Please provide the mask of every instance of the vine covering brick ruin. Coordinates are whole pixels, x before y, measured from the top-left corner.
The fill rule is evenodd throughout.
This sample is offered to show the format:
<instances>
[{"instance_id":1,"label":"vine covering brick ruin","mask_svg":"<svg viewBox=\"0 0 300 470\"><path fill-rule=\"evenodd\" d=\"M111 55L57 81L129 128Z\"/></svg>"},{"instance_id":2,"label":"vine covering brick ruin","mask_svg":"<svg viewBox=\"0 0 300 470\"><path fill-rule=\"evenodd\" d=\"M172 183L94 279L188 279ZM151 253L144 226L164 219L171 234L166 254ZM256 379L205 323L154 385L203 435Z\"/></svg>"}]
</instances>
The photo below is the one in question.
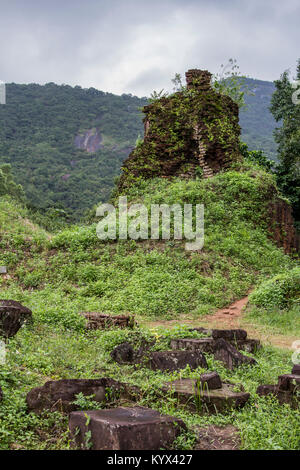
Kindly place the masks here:
<instances>
[{"instance_id":1,"label":"vine covering brick ruin","mask_svg":"<svg viewBox=\"0 0 300 470\"><path fill-rule=\"evenodd\" d=\"M119 182L119 192L123 191L140 179L177 176L185 178L193 178L201 175L205 178L213 176L222 170L229 168L232 163L243 160L239 150L240 127L238 106L229 96L218 93L211 85L211 74L207 71L193 69L186 72L186 86L183 90L161 98L144 107L144 140L138 144L124 163L122 175ZM291 206L279 197L277 189L273 186L270 195L270 199L266 201L266 215L270 236L277 245L282 247L287 254L299 250L299 239L295 230Z\"/></svg>"},{"instance_id":2,"label":"vine covering brick ruin","mask_svg":"<svg viewBox=\"0 0 300 470\"><path fill-rule=\"evenodd\" d=\"M152 178L156 176L172 176L191 177L203 173L203 177L209 177L230 166L232 162L240 159L239 148L239 141L240 131L238 105L229 97L216 92L211 85L211 74L207 71L194 69L187 72L186 77L187 84L186 88L167 97L162 97L143 108L145 115L144 121L145 131L144 141L137 145L123 165L123 172L119 185L120 189L126 188L139 178Z\"/></svg>"}]
</instances>

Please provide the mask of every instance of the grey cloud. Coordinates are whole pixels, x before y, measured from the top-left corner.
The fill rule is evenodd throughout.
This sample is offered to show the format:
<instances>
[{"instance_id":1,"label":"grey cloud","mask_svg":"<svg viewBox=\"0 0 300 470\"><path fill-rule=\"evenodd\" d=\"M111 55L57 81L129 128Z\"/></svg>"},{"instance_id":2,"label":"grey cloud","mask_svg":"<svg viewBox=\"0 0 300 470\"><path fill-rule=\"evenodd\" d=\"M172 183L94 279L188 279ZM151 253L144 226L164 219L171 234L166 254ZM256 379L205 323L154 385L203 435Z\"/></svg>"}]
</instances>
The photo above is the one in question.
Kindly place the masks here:
<instances>
[{"instance_id":1,"label":"grey cloud","mask_svg":"<svg viewBox=\"0 0 300 470\"><path fill-rule=\"evenodd\" d=\"M171 79L177 71L182 74L189 68L200 67L217 72L220 65L232 57L236 58L243 73L256 78L271 80L276 79L287 68L294 68L298 57L300 4L298 0L275 1L241 0L156 0L87 0L42 1L38 0L12 0L1 4L0 35L0 79L9 82L25 83L32 82L45 83L51 81L96 88L117 93L131 93L139 95L149 95L153 89L171 88Z\"/></svg>"}]
</instances>

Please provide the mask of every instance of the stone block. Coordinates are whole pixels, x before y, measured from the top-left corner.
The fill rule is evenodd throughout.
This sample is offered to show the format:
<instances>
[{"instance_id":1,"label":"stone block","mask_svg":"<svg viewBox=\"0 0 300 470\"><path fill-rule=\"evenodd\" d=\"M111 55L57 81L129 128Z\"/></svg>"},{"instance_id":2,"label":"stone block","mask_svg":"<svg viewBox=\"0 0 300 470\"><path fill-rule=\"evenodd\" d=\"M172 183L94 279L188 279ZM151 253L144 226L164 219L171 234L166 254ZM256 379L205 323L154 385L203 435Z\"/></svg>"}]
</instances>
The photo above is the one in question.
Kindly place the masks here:
<instances>
[{"instance_id":1,"label":"stone block","mask_svg":"<svg viewBox=\"0 0 300 470\"><path fill-rule=\"evenodd\" d=\"M300 364L294 364L292 371L292 374L300 375Z\"/></svg>"},{"instance_id":2,"label":"stone block","mask_svg":"<svg viewBox=\"0 0 300 470\"><path fill-rule=\"evenodd\" d=\"M32 319L32 314L31 310L24 306L20 303L16 301L10 300L0 300L0 336L7 338L13 337L17 333L24 323L24 322Z\"/></svg>"},{"instance_id":3,"label":"stone block","mask_svg":"<svg viewBox=\"0 0 300 470\"><path fill-rule=\"evenodd\" d=\"M230 341L230 343L238 349L249 353L256 353L260 348L261 350L261 344L259 340L255 339L246 339L244 340Z\"/></svg>"},{"instance_id":4,"label":"stone block","mask_svg":"<svg viewBox=\"0 0 300 470\"><path fill-rule=\"evenodd\" d=\"M202 352L196 350L194 351L185 350L185 351L173 351L159 351L152 353L148 365L153 370L170 371L174 371L186 368L188 365L192 371L198 367L207 368L207 363L205 357Z\"/></svg>"},{"instance_id":5,"label":"stone block","mask_svg":"<svg viewBox=\"0 0 300 470\"><path fill-rule=\"evenodd\" d=\"M186 427L182 420L177 418L165 415L161 415L158 411L142 407L134 407L130 408L118 407L120 408L101 410L71 412L69 420L69 428L71 437L76 446L83 449L102 450L152 450L167 449L171 447L173 442Z\"/></svg>"},{"instance_id":6,"label":"stone block","mask_svg":"<svg viewBox=\"0 0 300 470\"><path fill-rule=\"evenodd\" d=\"M121 328L130 328L134 326L134 317L129 315L110 315L102 313L96 312L84 312L79 314L86 319L86 328L91 330L112 328L116 327Z\"/></svg>"},{"instance_id":7,"label":"stone block","mask_svg":"<svg viewBox=\"0 0 300 470\"><path fill-rule=\"evenodd\" d=\"M202 374L200 377L200 381L202 388L210 390L213 390L222 388L222 384L221 379L218 373L216 372L212 372L210 373Z\"/></svg>"},{"instance_id":8,"label":"stone block","mask_svg":"<svg viewBox=\"0 0 300 470\"><path fill-rule=\"evenodd\" d=\"M213 352L213 348L214 340L211 338L202 338L198 339L192 338L189 338L185 339L175 339L171 340L171 348L175 350L179 350L180 349L197 351L206 352Z\"/></svg>"},{"instance_id":9,"label":"stone block","mask_svg":"<svg viewBox=\"0 0 300 470\"><path fill-rule=\"evenodd\" d=\"M129 342L125 342L115 347L111 353L111 358L116 362L120 364L128 364L133 363L137 360L136 355L132 345Z\"/></svg>"},{"instance_id":10,"label":"stone block","mask_svg":"<svg viewBox=\"0 0 300 470\"><path fill-rule=\"evenodd\" d=\"M214 344L214 358L223 362L226 367L230 370L232 370L242 365L254 365L258 363L253 358L246 356L241 353L234 347L223 339L218 339Z\"/></svg>"},{"instance_id":11,"label":"stone block","mask_svg":"<svg viewBox=\"0 0 300 470\"><path fill-rule=\"evenodd\" d=\"M300 375L294 374L285 374L278 377L278 388L281 390L291 391L291 392L295 393L296 389L299 389L300 392Z\"/></svg>"},{"instance_id":12,"label":"stone block","mask_svg":"<svg viewBox=\"0 0 300 470\"><path fill-rule=\"evenodd\" d=\"M230 408L239 408L245 405L251 395L245 392L242 386L226 383L222 383L222 388L213 390L208 390L202 387L199 380L191 379L182 379L166 383L163 389L163 393L169 393L178 399L179 403L185 404L193 411L200 413L213 413L226 411ZM235 390L239 387L239 391Z\"/></svg>"},{"instance_id":13,"label":"stone block","mask_svg":"<svg viewBox=\"0 0 300 470\"><path fill-rule=\"evenodd\" d=\"M297 395L288 390L280 390L277 383L274 385L260 385L257 389L256 393L260 396L265 396L272 395L277 398L278 402L282 405L285 404L289 404L292 408L296 409L299 408L299 400L297 397Z\"/></svg>"},{"instance_id":14,"label":"stone block","mask_svg":"<svg viewBox=\"0 0 300 470\"><path fill-rule=\"evenodd\" d=\"M77 409L77 406L73 403L76 399L76 397L80 392L85 396L93 396L93 400L100 403L107 401L107 393L110 400L121 396L125 398L129 398L133 395L138 394L138 387L132 387L126 384L121 383L109 378L102 378L98 379L67 379L55 381L47 381L44 386L32 389L27 395L26 400L28 410L38 413L46 409L57 411L69 412Z\"/></svg>"}]
</instances>

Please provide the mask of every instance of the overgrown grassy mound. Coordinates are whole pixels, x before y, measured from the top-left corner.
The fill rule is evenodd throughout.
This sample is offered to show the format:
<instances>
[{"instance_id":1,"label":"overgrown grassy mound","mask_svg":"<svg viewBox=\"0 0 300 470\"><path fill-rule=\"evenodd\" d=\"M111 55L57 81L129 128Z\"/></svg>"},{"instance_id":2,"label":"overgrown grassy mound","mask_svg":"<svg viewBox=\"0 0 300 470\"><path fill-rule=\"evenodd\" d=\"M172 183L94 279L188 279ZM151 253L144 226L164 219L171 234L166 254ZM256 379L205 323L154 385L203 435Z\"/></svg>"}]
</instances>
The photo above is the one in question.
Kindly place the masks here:
<instances>
[{"instance_id":1,"label":"overgrown grassy mound","mask_svg":"<svg viewBox=\"0 0 300 470\"><path fill-rule=\"evenodd\" d=\"M300 267L295 268L277 275L259 285L249 297L248 318L258 323L265 324L272 327L278 331L284 331L294 335L300 334Z\"/></svg>"},{"instance_id":2,"label":"overgrown grassy mound","mask_svg":"<svg viewBox=\"0 0 300 470\"><path fill-rule=\"evenodd\" d=\"M250 296L250 302L255 305L266 308L271 307L279 307L284 308L292 305L293 303L300 302L300 267L296 267L290 271L275 276L261 284Z\"/></svg>"},{"instance_id":3,"label":"overgrown grassy mound","mask_svg":"<svg viewBox=\"0 0 300 470\"><path fill-rule=\"evenodd\" d=\"M169 374L131 366L120 366L111 360L110 353L114 347L124 341L131 341L137 348L143 339L156 338L155 349L168 350L171 337L199 337L199 332L190 332L189 327L177 327L174 331L163 327L150 329L145 326L136 330L84 331L82 317L77 314L82 311L103 311L107 313L134 313L140 323L155 319L178 319L181 325L187 317L199 318L239 298L270 276L279 275L290 270L296 274L295 263L269 240L264 207L275 192L272 177L250 166L243 172L231 171L207 180L186 181L176 178L171 181L158 178L131 188L128 198L130 202L144 202L148 207L153 203L205 203L205 242L203 250L196 252L185 251L184 241L100 241L96 235L96 225L73 227L50 236L30 221L26 209L9 197L0 197L0 265L8 266L8 275L0 276L0 298L19 300L33 311L33 323L23 328L7 345L7 362L0 366L0 383L5 397L0 404L0 449L68 449L67 415L47 412L39 416L27 413L25 398L28 391L50 379L110 377L140 386L143 392L138 403L184 419L188 427L188 432L176 448L190 449L193 445L198 428L202 426L235 424L242 436L242 449L299 449L299 421L297 413L286 406L280 407L275 400L258 397L255 393L258 384L276 383L278 375L291 370L291 351L281 351L265 346L256 356L258 364L252 368L242 367L233 373L229 372L210 355L206 355L210 370L217 370L223 379L243 384L251 399L242 411L232 410L225 414L198 416L179 406L173 397L158 398L157 393L164 382L181 377L198 377L204 370L199 368L191 373L189 368L177 373ZM95 405L92 399L77 396L77 402L83 410Z\"/></svg>"},{"instance_id":4,"label":"overgrown grassy mound","mask_svg":"<svg viewBox=\"0 0 300 470\"><path fill-rule=\"evenodd\" d=\"M13 297L34 306L34 313L39 320L49 323L59 323L76 328L82 325L77 312L84 310L91 310L119 313L129 312L141 318L154 319L167 319L178 318L183 314L196 317L209 313L248 293L250 288L265 279L265 275L273 275L293 267L293 261L272 243L268 237L265 207L275 190L271 176L255 168L248 168L246 172L230 171L216 176L208 180L182 180L175 177L171 182L161 178L141 182L127 193L129 203L142 202L150 208L151 203L180 204L189 203L196 204L203 203L205 207L205 242L202 251L189 252L185 250L185 240L154 241L100 241L96 234L96 225L69 228L50 237L45 232L33 227L26 219L26 211L11 203L8 210L2 208L1 239L1 263L9 267L10 278L2 281L2 298Z\"/></svg>"}]
</instances>

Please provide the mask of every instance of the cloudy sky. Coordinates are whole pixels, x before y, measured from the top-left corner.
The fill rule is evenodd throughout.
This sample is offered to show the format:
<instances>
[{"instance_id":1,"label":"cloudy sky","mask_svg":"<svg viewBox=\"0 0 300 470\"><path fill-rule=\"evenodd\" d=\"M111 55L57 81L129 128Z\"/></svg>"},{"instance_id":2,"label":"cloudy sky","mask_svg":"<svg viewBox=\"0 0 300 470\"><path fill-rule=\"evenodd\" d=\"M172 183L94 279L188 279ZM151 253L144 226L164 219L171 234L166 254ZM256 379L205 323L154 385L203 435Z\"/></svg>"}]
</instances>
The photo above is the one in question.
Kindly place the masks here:
<instances>
[{"instance_id":1,"label":"cloudy sky","mask_svg":"<svg viewBox=\"0 0 300 470\"><path fill-rule=\"evenodd\" d=\"M177 72L183 74L188 68L202 68L218 73L221 64L226 64L229 58L235 58L243 74L265 80L275 80L287 68L295 69L296 62L300 55L300 0L79 0L0 0L0 80L7 82L24 83L44 83L51 82L92 87L119 94L128 93L145 96L156 90L173 88L170 81Z\"/></svg>"}]
</instances>

